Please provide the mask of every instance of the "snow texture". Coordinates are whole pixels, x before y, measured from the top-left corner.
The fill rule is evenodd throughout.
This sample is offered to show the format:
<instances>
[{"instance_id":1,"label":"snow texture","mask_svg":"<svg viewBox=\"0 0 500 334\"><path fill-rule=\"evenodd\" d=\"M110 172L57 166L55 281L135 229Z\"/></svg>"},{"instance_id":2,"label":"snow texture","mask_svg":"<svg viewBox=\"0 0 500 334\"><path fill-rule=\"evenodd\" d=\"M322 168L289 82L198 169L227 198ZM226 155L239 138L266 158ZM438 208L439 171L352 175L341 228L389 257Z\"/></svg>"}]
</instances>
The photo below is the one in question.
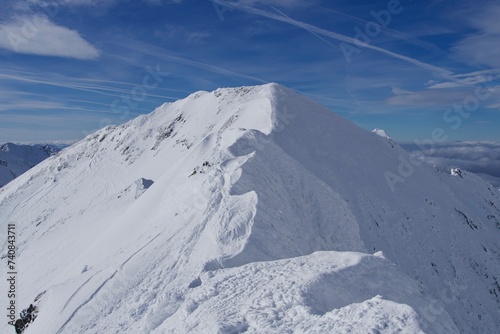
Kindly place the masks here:
<instances>
[{"instance_id":1,"label":"snow texture","mask_svg":"<svg viewBox=\"0 0 500 334\"><path fill-rule=\"evenodd\" d=\"M124 125L105 128L46 160L0 189L0 223L16 223L18 251L18 309L26 308L41 293L38 316L25 333L310 333L496 333L500 327L500 194L472 172L456 177L422 163L391 190L385 172L397 173L408 154L392 141L362 129L281 85L265 85L194 93L185 99L165 105ZM14 331L2 322L1 333ZM2 258L7 252L6 244L1 245ZM7 227L1 227L3 241Z\"/></svg>"}]
</instances>

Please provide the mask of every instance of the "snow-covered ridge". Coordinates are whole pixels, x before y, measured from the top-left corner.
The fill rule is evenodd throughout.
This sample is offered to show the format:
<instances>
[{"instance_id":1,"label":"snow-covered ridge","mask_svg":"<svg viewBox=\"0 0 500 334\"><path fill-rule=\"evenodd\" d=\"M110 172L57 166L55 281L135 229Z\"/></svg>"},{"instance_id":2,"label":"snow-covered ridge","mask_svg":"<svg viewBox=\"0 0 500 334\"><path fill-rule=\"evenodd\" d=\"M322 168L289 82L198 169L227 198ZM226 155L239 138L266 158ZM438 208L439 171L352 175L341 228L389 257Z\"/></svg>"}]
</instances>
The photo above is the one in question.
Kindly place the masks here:
<instances>
[{"instance_id":1,"label":"snow-covered ridge","mask_svg":"<svg viewBox=\"0 0 500 334\"><path fill-rule=\"evenodd\" d=\"M384 176L387 171L397 173L408 154L395 143L362 129L283 86L271 84L261 86L221 89L211 92L197 92L180 101L165 105L124 125L102 129L22 175L0 190L0 222L17 222L19 262L23 267L19 280L19 308L27 307L42 291L38 317L26 333L231 333L245 330L250 333L298 331L307 333L350 330L361 332L400 328L431 333L494 332L500 325L497 315L500 303L500 202L498 194L478 177L468 173L466 178L455 177L425 164L417 168L392 190ZM371 255L383 251L386 259ZM367 316L359 321L359 311Z\"/></svg>"}]
</instances>

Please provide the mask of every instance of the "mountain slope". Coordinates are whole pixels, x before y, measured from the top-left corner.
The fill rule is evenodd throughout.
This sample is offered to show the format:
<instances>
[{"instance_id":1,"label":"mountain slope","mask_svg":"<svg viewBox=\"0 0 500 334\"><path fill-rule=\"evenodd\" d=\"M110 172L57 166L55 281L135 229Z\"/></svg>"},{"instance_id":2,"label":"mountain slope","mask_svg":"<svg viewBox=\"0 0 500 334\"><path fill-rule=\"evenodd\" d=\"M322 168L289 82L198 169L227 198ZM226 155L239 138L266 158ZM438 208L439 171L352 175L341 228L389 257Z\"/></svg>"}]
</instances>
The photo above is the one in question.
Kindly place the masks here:
<instances>
[{"instance_id":1,"label":"mountain slope","mask_svg":"<svg viewBox=\"0 0 500 334\"><path fill-rule=\"evenodd\" d=\"M405 171L401 164L410 158L405 151L387 139L361 129L337 115L277 84L199 92L184 99L161 107L122 126L106 128L45 161L0 190L0 222L16 223L19 271L19 308L27 307L42 291L39 316L26 333L79 333L222 332L319 332L339 330L394 332L398 327L409 332L447 333L492 332L499 328L500 290L500 200L494 190L472 173L454 177L425 164ZM387 181L388 173L405 175L395 184Z\"/></svg>"},{"instance_id":2,"label":"mountain slope","mask_svg":"<svg viewBox=\"0 0 500 334\"><path fill-rule=\"evenodd\" d=\"M58 147L51 145L18 145L11 143L6 143L0 146L0 188L15 178L45 159L55 154L60 150Z\"/></svg>"}]
</instances>

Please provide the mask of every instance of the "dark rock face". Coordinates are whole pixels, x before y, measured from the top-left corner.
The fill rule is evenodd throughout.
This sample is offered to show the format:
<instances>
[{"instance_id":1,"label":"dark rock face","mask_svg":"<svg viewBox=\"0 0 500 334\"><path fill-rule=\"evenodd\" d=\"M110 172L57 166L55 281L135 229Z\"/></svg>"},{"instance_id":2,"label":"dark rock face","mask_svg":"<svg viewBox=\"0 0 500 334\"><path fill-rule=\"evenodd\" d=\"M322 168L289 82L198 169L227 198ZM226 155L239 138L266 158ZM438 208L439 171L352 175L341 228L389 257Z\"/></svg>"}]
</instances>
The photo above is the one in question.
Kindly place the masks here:
<instances>
[{"instance_id":1,"label":"dark rock face","mask_svg":"<svg viewBox=\"0 0 500 334\"><path fill-rule=\"evenodd\" d=\"M28 308L23 310L20 314L20 319L16 319L15 326L16 334L22 334L31 323L36 319L38 312L38 308L32 304L28 307Z\"/></svg>"}]
</instances>

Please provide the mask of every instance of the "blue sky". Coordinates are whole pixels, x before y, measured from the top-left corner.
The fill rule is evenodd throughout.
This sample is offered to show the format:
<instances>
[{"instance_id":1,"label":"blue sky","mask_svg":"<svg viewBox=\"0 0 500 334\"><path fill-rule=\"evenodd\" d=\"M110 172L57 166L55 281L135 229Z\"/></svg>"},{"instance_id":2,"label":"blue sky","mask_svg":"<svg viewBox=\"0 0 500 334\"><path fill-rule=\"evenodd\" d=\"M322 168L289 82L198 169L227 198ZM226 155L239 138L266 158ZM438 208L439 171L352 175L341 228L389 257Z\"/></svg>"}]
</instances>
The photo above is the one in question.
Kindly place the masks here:
<instances>
[{"instance_id":1,"label":"blue sky","mask_svg":"<svg viewBox=\"0 0 500 334\"><path fill-rule=\"evenodd\" d=\"M383 128L397 141L431 140L436 128L446 140L479 140L500 141L500 19L500 4L496 1L473 2L458 0L413 1L281 0L56 0L1 1L3 9L0 15L0 142L45 142L79 139L103 126L120 123L152 110L163 103L182 98L195 91L272 82L277 82L301 92L366 129Z\"/></svg>"}]
</instances>

